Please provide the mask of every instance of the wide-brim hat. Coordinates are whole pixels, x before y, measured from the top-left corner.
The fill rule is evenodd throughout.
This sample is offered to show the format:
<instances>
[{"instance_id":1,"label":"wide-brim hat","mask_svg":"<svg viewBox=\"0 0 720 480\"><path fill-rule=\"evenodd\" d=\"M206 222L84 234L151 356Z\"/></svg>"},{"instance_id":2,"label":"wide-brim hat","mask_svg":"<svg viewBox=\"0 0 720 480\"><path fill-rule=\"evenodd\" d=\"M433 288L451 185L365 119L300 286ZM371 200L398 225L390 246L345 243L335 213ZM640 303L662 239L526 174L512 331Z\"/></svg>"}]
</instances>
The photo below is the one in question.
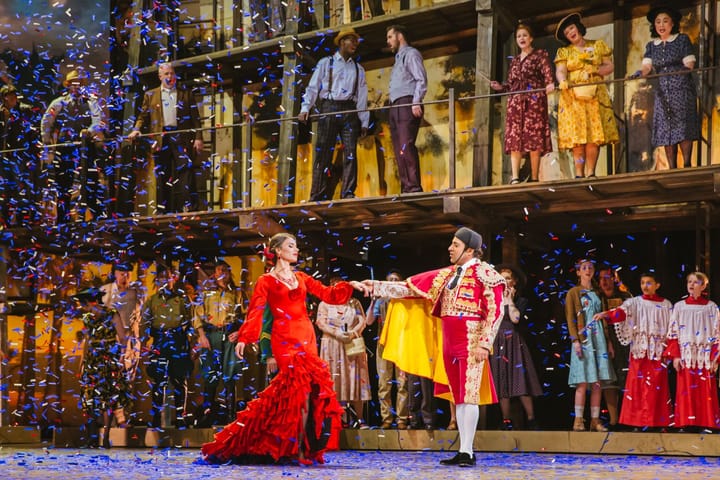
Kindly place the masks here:
<instances>
[{"instance_id":1,"label":"wide-brim hat","mask_svg":"<svg viewBox=\"0 0 720 480\"><path fill-rule=\"evenodd\" d=\"M569 14L562 19L561 19L556 28L555 34L555 38L559 41L565 43L569 43L564 33L565 28L573 24L582 24L582 18L580 13L576 12Z\"/></svg>"},{"instance_id":2,"label":"wide-brim hat","mask_svg":"<svg viewBox=\"0 0 720 480\"><path fill-rule=\"evenodd\" d=\"M77 70L72 70L68 72L63 82L63 86L67 88L69 85L75 81L77 81L81 84L86 84L88 79Z\"/></svg>"},{"instance_id":3,"label":"wide-brim hat","mask_svg":"<svg viewBox=\"0 0 720 480\"><path fill-rule=\"evenodd\" d=\"M111 271L117 271L130 272L134 269L133 268L131 264L126 262L114 262L112 266Z\"/></svg>"},{"instance_id":4,"label":"wide-brim hat","mask_svg":"<svg viewBox=\"0 0 720 480\"><path fill-rule=\"evenodd\" d=\"M358 33L352 28L345 28L340 30L334 39L334 45L339 46L341 40L346 37L349 36L354 36L359 42L360 38L360 37Z\"/></svg>"},{"instance_id":5,"label":"wide-brim hat","mask_svg":"<svg viewBox=\"0 0 720 480\"><path fill-rule=\"evenodd\" d=\"M95 287L91 287L80 291L73 295L73 299L79 302L84 303L93 301L97 302L101 302L104 295L104 292L99 288Z\"/></svg>"},{"instance_id":6,"label":"wide-brim hat","mask_svg":"<svg viewBox=\"0 0 720 480\"><path fill-rule=\"evenodd\" d=\"M495 271L500 272L503 270L510 270L512 273L517 285L515 290L519 291L523 289L527 282L527 278L524 272L516 265L508 263L502 263L495 266Z\"/></svg>"},{"instance_id":7,"label":"wide-brim hat","mask_svg":"<svg viewBox=\"0 0 720 480\"><path fill-rule=\"evenodd\" d=\"M646 17L649 23L653 24L657 16L661 13L665 13L669 15L673 21L676 26L680 26L679 25L682 15L679 10L670 5L666 3L659 4L651 5L651 8Z\"/></svg>"}]
</instances>

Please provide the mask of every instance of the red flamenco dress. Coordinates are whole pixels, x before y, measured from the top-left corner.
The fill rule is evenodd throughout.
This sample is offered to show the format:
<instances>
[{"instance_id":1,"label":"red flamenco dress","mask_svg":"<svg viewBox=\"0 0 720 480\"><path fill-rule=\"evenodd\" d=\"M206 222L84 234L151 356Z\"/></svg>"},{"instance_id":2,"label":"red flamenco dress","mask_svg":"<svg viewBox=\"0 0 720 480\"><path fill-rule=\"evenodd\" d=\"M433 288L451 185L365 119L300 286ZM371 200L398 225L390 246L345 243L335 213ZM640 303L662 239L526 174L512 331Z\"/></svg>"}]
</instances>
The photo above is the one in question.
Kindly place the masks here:
<instances>
[{"instance_id":1,"label":"red flamenco dress","mask_svg":"<svg viewBox=\"0 0 720 480\"><path fill-rule=\"evenodd\" d=\"M323 452L338 448L343 410L336 398L333 381L327 365L319 358L314 328L308 316L305 304L308 292L330 304L345 304L350 298L354 289L346 282L341 282L330 288L302 272L294 272L299 284L293 290L270 274L264 274L257 281L246 320L239 331L239 342L254 343L269 335L272 353L278 364L278 373L265 390L242 411L237 414L237 419L215 435L215 441L203 445L202 453L205 460L214 463L253 463L270 457L274 460L298 460L302 463L324 463ZM306 421L303 426L303 413L307 409ZM263 323L266 306L269 313Z\"/></svg>"}]
</instances>

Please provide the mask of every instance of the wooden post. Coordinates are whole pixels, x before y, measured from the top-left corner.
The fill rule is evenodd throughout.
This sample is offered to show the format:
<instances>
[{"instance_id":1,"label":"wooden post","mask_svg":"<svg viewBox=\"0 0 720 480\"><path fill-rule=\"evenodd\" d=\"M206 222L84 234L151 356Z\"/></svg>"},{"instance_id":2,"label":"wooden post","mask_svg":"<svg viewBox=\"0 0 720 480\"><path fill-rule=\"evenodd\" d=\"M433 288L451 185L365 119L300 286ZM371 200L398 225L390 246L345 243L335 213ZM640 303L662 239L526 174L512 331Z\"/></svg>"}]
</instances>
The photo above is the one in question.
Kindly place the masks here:
<instances>
[{"instance_id":1,"label":"wooden post","mask_svg":"<svg viewBox=\"0 0 720 480\"><path fill-rule=\"evenodd\" d=\"M287 15L286 32L287 36L282 39L283 66L282 89L282 106L285 117L294 117L298 115L301 102L297 97L298 91L296 78L297 58L294 35L298 33L298 4L296 0L289 0L287 7ZM277 192L279 204L295 203L295 186L297 147L297 120L283 121L280 124L278 156L278 179Z\"/></svg>"},{"instance_id":2,"label":"wooden post","mask_svg":"<svg viewBox=\"0 0 720 480\"><path fill-rule=\"evenodd\" d=\"M473 159L472 186L489 186L491 169L493 134L492 124L494 115L491 109L491 103L490 99L477 100L475 107L475 140L473 150ZM495 49L497 33L495 6L495 0L476 0L476 9L478 17L477 28L476 71L476 79L483 77L494 78L494 68L493 53ZM489 83L476 80L475 95L484 95L489 93Z\"/></svg>"}]
</instances>

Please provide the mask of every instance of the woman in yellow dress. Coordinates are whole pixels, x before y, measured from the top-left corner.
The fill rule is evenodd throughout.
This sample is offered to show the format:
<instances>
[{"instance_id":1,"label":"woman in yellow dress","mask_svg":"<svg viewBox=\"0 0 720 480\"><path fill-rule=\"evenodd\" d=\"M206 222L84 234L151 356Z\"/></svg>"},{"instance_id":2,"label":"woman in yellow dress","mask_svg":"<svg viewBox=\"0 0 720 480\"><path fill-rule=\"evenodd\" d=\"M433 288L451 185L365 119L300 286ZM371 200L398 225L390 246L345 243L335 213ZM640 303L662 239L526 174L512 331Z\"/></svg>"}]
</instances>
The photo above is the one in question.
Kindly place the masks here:
<instances>
[{"instance_id":1,"label":"woman in yellow dress","mask_svg":"<svg viewBox=\"0 0 720 480\"><path fill-rule=\"evenodd\" d=\"M603 84L599 85L577 86L582 84L598 82L613 72L612 51L604 41L585 39L586 27L582 24L580 13L572 13L561 20L557 26L555 37L566 46L559 48L555 57L556 75L561 90L558 111L558 145L560 149L572 149L575 168L576 178L594 177L600 146L618 142L619 136L607 87Z\"/></svg>"}]
</instances>

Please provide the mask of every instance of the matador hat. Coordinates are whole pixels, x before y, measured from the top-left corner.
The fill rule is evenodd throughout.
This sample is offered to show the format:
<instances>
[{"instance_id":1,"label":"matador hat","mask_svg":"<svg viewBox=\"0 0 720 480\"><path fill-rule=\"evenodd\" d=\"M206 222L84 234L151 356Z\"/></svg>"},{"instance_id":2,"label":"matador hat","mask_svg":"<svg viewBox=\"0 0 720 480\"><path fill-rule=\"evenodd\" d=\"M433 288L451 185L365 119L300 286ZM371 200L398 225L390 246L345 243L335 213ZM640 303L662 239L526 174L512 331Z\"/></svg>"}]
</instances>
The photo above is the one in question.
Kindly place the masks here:
<instances>
[{"instance_id":1,"label":"matador hat","mask_svg":"<svg viewBox=\"0 0 720 480\"><path fill-rule=\"evenodd\" d=\"M339 46L341 40L346 37L350 36L354 36L359 42L360 38L360 37L358 33L352 28L345 28L340 30L334 40L334 45Z\"/></svg>"},{"instance_id":2,"label":"matador hat","mask_svg":"<svg viewBox=\"0 0 720 480\"><path fill-rule=\"evenodd\" d=\"M466 248L470 248L474 250L478 250L482 245L482 238L480 234L466 227L462 227L457 230L454 236L460 240L465 244Z\"/></svg>"},{"instance_id":3,"label":"matador hat","mask_svg":"<svg viewBox=\"0 0 720 480\"><path fill-rule=\"evenodd\" d=\"M574 24L577 25L583 25L581 19L581 13L575 12L570 14L561 19L556 28L555 34L555 38L559 41L566 44L569 43L563 31L569 26Z\"/></svg>"}]
</instances>

